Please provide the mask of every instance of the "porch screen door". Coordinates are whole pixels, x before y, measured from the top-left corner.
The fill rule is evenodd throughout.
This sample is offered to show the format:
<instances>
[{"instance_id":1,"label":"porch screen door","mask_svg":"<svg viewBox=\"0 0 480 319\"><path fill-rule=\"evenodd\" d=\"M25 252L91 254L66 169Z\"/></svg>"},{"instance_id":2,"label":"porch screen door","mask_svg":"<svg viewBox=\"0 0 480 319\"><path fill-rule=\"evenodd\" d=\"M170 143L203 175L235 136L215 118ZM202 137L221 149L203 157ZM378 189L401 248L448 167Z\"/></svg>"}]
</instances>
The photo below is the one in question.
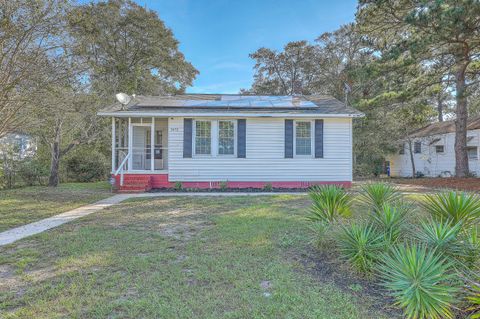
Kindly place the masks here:
<instances>
[{"instance_id":1,"label":"porch screen door","mask_svg":"<svg viewBox=\"0 0 480 319\"><path fill-rule=\"evenodd\" d=\"M143 170L147 169L146 161L146 140L147 128L143 126L136 126L134 125L132 129L133 133L132 154L132 170Z\"/></svg>"}]
</instances>

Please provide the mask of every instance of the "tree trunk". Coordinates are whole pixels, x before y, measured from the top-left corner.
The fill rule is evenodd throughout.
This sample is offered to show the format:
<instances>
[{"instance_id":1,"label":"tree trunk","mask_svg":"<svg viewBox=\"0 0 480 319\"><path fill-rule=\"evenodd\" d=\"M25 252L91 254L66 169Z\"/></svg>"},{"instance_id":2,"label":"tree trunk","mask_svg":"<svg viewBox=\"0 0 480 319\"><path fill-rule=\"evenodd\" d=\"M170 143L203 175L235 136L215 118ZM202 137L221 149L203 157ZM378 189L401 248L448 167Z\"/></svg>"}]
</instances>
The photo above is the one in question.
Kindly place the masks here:
<instances>
[{"instance_id":1,"label":"tree trunk","mask_svg":"<svg viewBox=\"0 0 480 319\"><path fill-rule=\"evenodd\" d=\"M410 157L411 164L412 168L412 178L416 178L416 169L415 165L414 154L412 144L412 140L410 139L409 138L408 142Z\"/></svg>"},{"instance_id":2,"label":"tree trunk","mask_svg":"<svg viewBox=\"0 0 480 319\"><path fill-rule=\"evenodd\" d=\"M455 158L456 162L455 167L455 173L456 177L464 177L468 176L469 172L467 149L467 121L468 117L467 100L465 93L466 86L465 79L465 70L466 68L465 61L463 61L457 65L459 65L458 69L455 75L456 85L456 100L455 141Z\"/></svg>"},{"instance_id":3,"label":"tree trunk","mask_svg":"<svg viewBox=\"0 0 480 319\"><path fill-rule=\"evenodd\" d=\"M438 120L439 122L443 122L443 108L444 108L443 104L443 100L440 96L438 99L437 107L438 115Z\"/></svg>"},{"instance_id":4,"label":"tree trunk","mask_svg":"<svg viewBox=\"0 0 480 319\"><path fill-rule=\"evenodd\" d=\"M53 187L57 187L59 183L59 167L61 154L60 151L60 145L61 139L60 135L61 129L59 124L55 129L55 134L54 141L50 144L51 150L51 157L50 174L49 179L48 186Z\"/></svg>"}]
</instances>

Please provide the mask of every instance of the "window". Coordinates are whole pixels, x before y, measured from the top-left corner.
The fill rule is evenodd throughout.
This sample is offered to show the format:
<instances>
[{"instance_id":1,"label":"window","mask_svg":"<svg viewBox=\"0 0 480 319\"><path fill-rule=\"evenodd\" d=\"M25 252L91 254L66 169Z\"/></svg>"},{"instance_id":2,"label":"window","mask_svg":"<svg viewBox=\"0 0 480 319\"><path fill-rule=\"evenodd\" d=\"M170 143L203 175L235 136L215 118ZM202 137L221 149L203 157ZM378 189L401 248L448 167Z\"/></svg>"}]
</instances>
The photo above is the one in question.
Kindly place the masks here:
<instances>
[{"instance_id":1,"label":"window","mask_svg":"<svg viewBox=\"0 0 480 319\"><path fill-rule=\"evenodd\" d=\"M305 155L311 155L312 145L312 127L311 122L307 121L295 121L295 154L300 156Z\"/></svg>"},{"instance_id":2,"label":"window","mask_svg":"<svg viewBox=\"0 0 480 319\"><path fill-rule=\"evenodd\" d=\"M436 145L435 147L436 153L444 153L444 145Z\"/></svg>"},{"instance_id":3,"label":"window","mask_svg":"<svg viewBox=\"0 0 480 319\"><path fill-rule=\"evenodd\" d=\"M195 133L195 147L194 147L196 155L211 155L211 133L212 125L211 121L195 121L195 127L194 125Z\"/></svg>"},{"instance_id":4,"label":"window","mask_svg":"<svg viewBox=\"0 0 480 319\"><path fill-rule=\"evenodd\" d=\"M235 151L235 122L228 120L219 120L218 123L218 155L234 155Z\"/></svg>"},{"instance_id":5,"label":"window","mask_svg":"<svg viewBox=\"0 0 480 319\"><path fill-rule=\"evenodd\" d=\"M421 153L421 142L414 142L414 153L416 154Z\"/></svg>"},{"instance_id":6,"label":"window","mask_svg":"<svg viewBox=\"0 0 480 319\"><path fill-rule=\"evenodd\" d=\"M404 155L405 153L405 146L406 145L402 144L399 146L399 153L400 155Z\"/></svg>"},{"instance_id":7,"label":"window","mask_svg":"<svg viewBox=\"0 0 480 319\"><path fill-rule=\"evenodd\" d=\"M477 147L467 147L467 152L469 161L470 160L477 160L478 158L478 154Z\"/></svg>"}]
</instances>

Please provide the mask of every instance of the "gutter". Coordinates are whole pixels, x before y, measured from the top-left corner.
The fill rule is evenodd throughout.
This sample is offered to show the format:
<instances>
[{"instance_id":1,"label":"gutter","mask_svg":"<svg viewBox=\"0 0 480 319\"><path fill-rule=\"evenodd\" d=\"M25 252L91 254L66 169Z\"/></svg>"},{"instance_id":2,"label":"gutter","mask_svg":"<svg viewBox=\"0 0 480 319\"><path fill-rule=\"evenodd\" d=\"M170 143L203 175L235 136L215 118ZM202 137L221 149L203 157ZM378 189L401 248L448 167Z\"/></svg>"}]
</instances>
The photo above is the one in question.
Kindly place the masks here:
<instances>
[{"instance_id":1,"label":"gutter","mask_svg":"<svg viewBox=\"0 0 480 319\"><path fill-rule=\"evenodd\" d=\"M284 118L288 117L301 118L360 118L366 115L362 113L356 114L332 114L310 113L230 113L232 112L224 113L217 112L215 113L193 113L186 112L182 113L156 112L136 112L121 111L117 112L98 112L97 116L116 117L186 117L229 117L242 118L247 117L262 118Z\"/></svg>"}]
</instances>

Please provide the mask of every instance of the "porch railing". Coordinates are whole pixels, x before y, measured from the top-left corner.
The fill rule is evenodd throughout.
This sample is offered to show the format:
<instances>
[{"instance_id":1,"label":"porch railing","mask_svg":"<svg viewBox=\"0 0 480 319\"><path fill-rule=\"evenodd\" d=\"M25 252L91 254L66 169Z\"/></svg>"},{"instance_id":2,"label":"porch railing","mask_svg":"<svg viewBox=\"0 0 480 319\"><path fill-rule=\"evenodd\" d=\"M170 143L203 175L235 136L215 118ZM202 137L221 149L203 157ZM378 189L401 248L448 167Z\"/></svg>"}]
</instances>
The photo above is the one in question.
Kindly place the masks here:
<instances>
[{"instance_id":1,"label":"porch railing","mask_svg":"<svg viewBox=\"0 0 480 319\"><path fill-rule=\"evenodd\" d=\"M114 174L115 177L119 175L117 174L120 174L120 186L123 186L124 180L124 173L125 167L127 164L132 154L128 153L127 154L117 169Z\"/></svg>"}]
</instances>

